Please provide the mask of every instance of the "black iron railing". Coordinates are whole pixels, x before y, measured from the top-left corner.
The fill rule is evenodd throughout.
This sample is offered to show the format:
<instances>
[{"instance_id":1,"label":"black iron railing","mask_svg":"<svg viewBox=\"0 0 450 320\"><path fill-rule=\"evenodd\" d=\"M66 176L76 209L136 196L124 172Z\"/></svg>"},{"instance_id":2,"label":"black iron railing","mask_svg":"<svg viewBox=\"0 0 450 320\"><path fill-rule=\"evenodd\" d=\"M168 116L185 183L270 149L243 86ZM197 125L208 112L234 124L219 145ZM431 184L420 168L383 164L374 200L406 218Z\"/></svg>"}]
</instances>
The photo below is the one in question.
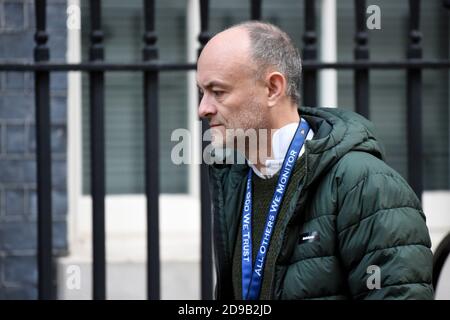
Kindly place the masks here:
<instances>
[{"instance_id":1,"label":"black iron railing","mask_svg":"<svg viewBox=\"0 0 450 320\"><path fill-rule=\"evenodd\" d=\"M46 31L46 0L35 0L36 26L34 63L0 63L0 71L31 71L35 73L37 158L38 208L38 281L39 299L54 299L52 280L52 252L51 181L49 85L50 72L82 71L89 72L91 125L91 189L93 200L93 299L106 299L105 218L105 164L104 113L104 72L125 71L144 72L145 168L147 208L147 294L149 299L160 299L160 267L158 222L159 218L158 198L159 194L158 170L159 166L158 125L158 78L160 72L196 70L195 63L168 63L159 60L155 24L155 0L143 0L145 27L143 46L143 61L125 64L105 62L104 55L100 0L90 0L91 20L91 41L89 62L75 64L49 63L48 35ZM317 71L323 69L349 69L354 71L355 83L354 91L356 111L369 118L369 69L397 69L406 70L408 118L408 178L415 192L420 196L423 190L422 177L422 130L421 126L422 100L421 73L423 69L450 69L450 60L422 60L421 35L419 26L420 0L409 0L410 16L410 39L407 51L407 60L391 61L369 61L368 35L365 29L365 0L354 0L356 22L354 56L354 61L347 62L325 63L317 61L316 0L305 0L305 26L303 56L303 97L305 105L317 106ZM201 182L201 299L212 299L212 269L211 212L206 165L202 163L200 172ZM210 38L209 27L209 0L200 0L201 31L198 38L200 45L199 53ZM249 18L262 19L262 0L252 0ZM203 122L203 130L208 128L207 122ZM450 7L446 0L444 6Z\"/></svg>"},{"instance_id":2,"label":"black iron railing","mask_svg":"<svg viewBox=\"0 0 450 320\"><path fill-rule=\"evenodd\" d=\"M202 162L200 168L201 218L201 295L202 299L211 299L213 290L212 285L213 281L212 272L212 214L208 177L208 169L206 164ZM199 55L210 38L209 29L209 0L200 0L200 34L198 38L200 45L198 52ZM207 119L201 119L202 123L202 137L209 126ZM207 147L207 141L202 139L202 151Z\"/></svg>"},{"instance_id":3,"label":"black iron railing","mask_svg":"<svg viewBox=\"0 0 450 320\"><path fill-rule=\"evenodd\" d=\"M160 299L160 266L159 243L159 168L158 157L159 153L158 92L159 77L158 70L144 71L144 111L145 161L146 164L145 173L146 197L147 201L147 277L148 299ZM158 60L158 50L156 44L157 38L155 30L155 4L154 0L144 1L145 25L143 56L143 60L147 63Z\"/></svg>"},{"instance_id":4,"label":"black iron railing","mask_svg":"<svg viewBox=\"0 0 450 320\"><path fill-rule=\"evenodd\" d=\"M91 162L91 187L93 211L93 295L94 299L106 299L106 270L105 225L105 157L104 118L104 70L97 70L89 72L90 120L90 130L91 142L90 146ZM89 54L89 61L94 64L104 60L103 36L101 20L101 5L100 0L93 0L90 2L91 8L90 20L91 26L91 44Z\"/></svg>"},{"instance_id":5,"label":"black iron railing","mask_svg":"<svg viewBox=\"0 0 450 320\"><path fill-rule=\"evenodd\" d=\"M303 86L303 100L305 105L310 106L317 106L317 68L312 68L308 69L304 64L310 61L317 61L317 47L316 24L315 0L306 0L304 8L305 12L305 32L303 38L304 44L303 53L303 78L302 82Z\"/></svg>"},{"instance_id":6,"label":"black iron railing","mask_svg":"<svg viewBox=\"0 0 450 320\"><path fill-rule=\"evenodd\" d=\"M49 85L50 79L49 70L35 71L35 95L36 117L37 180L38 214L38 282L39 297L45 299L52 297L52 232L51 173L50 125L50 107L49 103L50 89ZM36 46L34 50L34 60L38 63L42 63L49 60L49 49L47 45L48 36L46 32L46 12L45 0L40 0L36 2L36 31L35 36Z\"/></svg>"}]
</instances>

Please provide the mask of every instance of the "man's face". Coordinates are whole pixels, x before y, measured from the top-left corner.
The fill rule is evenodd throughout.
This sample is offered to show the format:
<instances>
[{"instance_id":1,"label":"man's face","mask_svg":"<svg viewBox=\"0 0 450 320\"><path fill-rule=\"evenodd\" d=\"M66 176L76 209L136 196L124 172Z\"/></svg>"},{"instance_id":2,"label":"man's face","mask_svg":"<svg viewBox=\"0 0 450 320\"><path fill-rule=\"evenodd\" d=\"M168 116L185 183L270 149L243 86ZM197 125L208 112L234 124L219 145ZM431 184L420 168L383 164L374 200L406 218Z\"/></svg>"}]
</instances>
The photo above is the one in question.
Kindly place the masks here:
<instances>
[{"instance_id":1,"label":"man's face","mask_svg":"<svg viewBox=\"0 0 450 320\"><path fill-rule=\"evenodd\" d=\"M249 58L248 47L249 42L245 30L227 30L214 38L207 44L198 60L197 71L197 84L202 95L198 111L200 117L208 119L211 129L213 146L222 147L226 145L235 144L236 138L236 129L246 130L251 128L255 129L264 128L266 124L265 113L264 86L255 77L255 67Z\"/></svg>"}]
</instances>

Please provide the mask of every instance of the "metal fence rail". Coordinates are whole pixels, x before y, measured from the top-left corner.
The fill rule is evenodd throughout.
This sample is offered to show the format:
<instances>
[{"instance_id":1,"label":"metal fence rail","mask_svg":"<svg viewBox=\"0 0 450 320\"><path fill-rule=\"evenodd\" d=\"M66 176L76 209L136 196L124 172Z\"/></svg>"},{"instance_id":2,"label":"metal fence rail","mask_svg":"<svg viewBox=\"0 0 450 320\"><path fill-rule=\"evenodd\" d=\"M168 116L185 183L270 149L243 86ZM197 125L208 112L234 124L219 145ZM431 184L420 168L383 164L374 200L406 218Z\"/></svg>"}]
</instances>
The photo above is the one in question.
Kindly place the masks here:
<instances>
[{"instance_id":1,"label":"metal fence rail","mask_svg":"<svg viewBox=\"0 0 450 320\"><path fill-rule=\"evenodd\" d=\"M50 124L50 107L49 103L50 89L49 85L50 79L49 71L35 71L35 99L36 111L37 175L38 219L38 283L39 298L48 299L52 297L52 231L51 174ZM47 45L48 36L46 32L46 14L45 0L36 0L36 32L35 36L36 46L34 50L34 60L37 62L44 62L49 60L49 49Z\"/></svg>"},{"instance_id":2,"label":"metal fence rail","mask_svg":"<svg viewBox=\"0 0 450 320\"><path fill-rule=\"evenodd\" d=\"M55 299L52 284L52 251L51 176L49 85L50 72L84 71L89 73L89 81L91 124L91 191L93 199L93 299L106 299L105 217L104 72L125 71L143 72L144 77L145 175L147 206L147 295L149 299L160 299L160 266L158 221L159 217L158 198L159 194L158 93L160 72L194 70L196 65L192 63L167 63L158 59L157 35L155 28L155 0L143 0L145 28L143 40L143 58L141 62L123 64L105 62L100 0L90 0L91 38L89 62L75 64L49 63L48 35L46 31L46 0L35 0L36 20L34 63L0 63L0 71L31 71L35 73L38 206L38 278L39 299ZM370 61L369 56L368 36L365 27L366 0L354 0L356 25L355 36L354 61L330 63L323 63L317 60L317 38L315 8L316 2L312 0L305 0L305 23L303 57L303 97L305 105L317 106L317 72L324 68L354 70L355 110L369 118L369 69L401 69L406 71L408 119L408 179L415 192L420 196L423 190L422 177L421 141L422 131L420 123L422 108L422 69L450 69L450 60L423 60L420 27L420 0L409 0L410 17L409 40L406 60L392 61ZM201 299L212 299L212 282L211 208L207 178L207 167L202 163L200 172L201 186ZM210 38L209 25L209 0L200 0L201 31L198 38L200 45L199 53ZM252 0L249 17L256 20L262 18L262 0ZM203 122L203 130L208 128L207 122Z\"/></svg>"},{"instance_id":3,"label":"metal fence rail","mask_svg":"<svg viewBox=\"0 0 450 320\"><path fill-rule=\"evenodd\" d=\"M212 285L213 281L212 270L212 209L210 199L210 195L208 179L208 169L206 164L202 162L200 169L200 191L201 197L200 201L201 215L201 246L200 250L201 256L201 299L212 299ZM210 38L209 30L209 0L200 0L200 34L198 38L200 45L198 52L199 55ZM202 123L202 137L209 126L207 119L201 119ZM202 151L207 145L207 141L202 140Z\"/></svg>"},{"instance_id":4,"label":"metal fence rail","mask_svg":"<svg viewBox=\"0 0 450 320\"><path fill-rule=\"evenodd\" d=\"M90 146L91 164L91 187L93 211L93 283L93 299L106 299L106 259L105 236L105 163L104 110L104 70L89 72L90 130L90 136L91 142ZM89 60L93 63L104 61L103 34L101 27L101 11L100 0L93 0L90 2L91 8L90 20L91 28L91 43L89 53Z\"/></svg>"},{"instance_id":5,"label":"metal fence rail","mask_svg":"<svg viewBox=\"0 0 450 320\"><path fill-rule=\"evenodd\" d=\"M159 244L159 206L158 202L159 194L159 144L158 103L158 70L144 72L144 113L145 125L144 129L145 151L145 178L147 205L147 290L149 299L160 299L160 267ZM143 55L143 60L150 62L158 59L158 50L156 46L157 37L155 31L155 1L144 1L145 25L145 29Z\"/></svg>"}]
</instances>

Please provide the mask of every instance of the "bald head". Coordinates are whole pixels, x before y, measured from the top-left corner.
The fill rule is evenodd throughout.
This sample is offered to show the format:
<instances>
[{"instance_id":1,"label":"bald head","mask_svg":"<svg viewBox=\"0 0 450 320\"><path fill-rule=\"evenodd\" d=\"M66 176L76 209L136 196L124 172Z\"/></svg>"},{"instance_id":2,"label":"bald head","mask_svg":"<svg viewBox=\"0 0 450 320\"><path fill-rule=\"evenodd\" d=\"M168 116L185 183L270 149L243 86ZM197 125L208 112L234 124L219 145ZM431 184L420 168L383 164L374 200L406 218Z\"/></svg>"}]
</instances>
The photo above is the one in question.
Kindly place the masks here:
<instances>
[{"instance_id":1,"label":"bald head","mask_svg":"<svg viewBox=\"0 0 450 320\"><path fill-rule=\"evenodd\" d=\"M202 52L202 54L211 50L215 50L216 52L221 50L225 53L230 54L234 53L239 54L244 54L246 55L250 53L250 40L249 33L246 29L242 27L236 26L225 30L217 34L208 41Z\"/></svg>"},{"instance_id":2,"label":"bald head","mask_svg":"<svg viewBox=\"0 0 450 320\"><path fill-rule=\"evenodd\" d=\"M233 27L219 33L209 40L209 41L203 49L199 58L198 63L199 67L202 67L210 69L219 70L228 74L231 74L238 71L242 72L243 70L256 72L256 68L251 58L251 45L249 33L245 28L239 27Z\"/></svg>"},{"instance_id":3,"label":"bald head","mask_svg":"<svg viewBox=\"0 0 450 320\"><path fill-rule=\"evenodd\" d=\"M265 74L269 70L274 70L283 74L286 79L287 84L286 89L286 95L289 96L293 103L297 105L300 101L300 95L299 91L301 78L301 57L291 38L283 31L274 25L268 23L256 21L249 21L235 25L216 35L209 41L204 50L211 45L222 51L221 55L232 59L237 58L242 67L246 67L254 71L256 79L263 79ZM220 58L220 52L214 52L218 54L217 58Z\"/></svg>"}]
</instances>

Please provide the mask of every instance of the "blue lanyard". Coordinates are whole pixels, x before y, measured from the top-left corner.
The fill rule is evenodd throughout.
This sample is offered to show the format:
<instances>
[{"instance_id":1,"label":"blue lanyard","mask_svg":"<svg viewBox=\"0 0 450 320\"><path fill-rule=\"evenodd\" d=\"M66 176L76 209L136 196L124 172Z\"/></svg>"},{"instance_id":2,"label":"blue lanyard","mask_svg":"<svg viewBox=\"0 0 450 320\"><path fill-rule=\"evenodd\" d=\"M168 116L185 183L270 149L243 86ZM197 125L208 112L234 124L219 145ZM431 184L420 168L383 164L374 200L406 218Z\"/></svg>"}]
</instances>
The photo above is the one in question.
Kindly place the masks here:
<instances>
[{"instance_id":1,"label":"blue lanyard","mask_svg":"<svg viewBox=\"0 0 450 320\"><path fill-rule=\"evenodd\" d=\"M255 300L259 298L261 288L266 256L278 213L292 172L309 130L309 124L302 119L297 129L284 159L276 187L269 209L260 246L258 251L253 269L252 266L252 228L251 224L252 218L252 169L248 171L246 191L242 216L242 300Z\"/></svg>"}]
</instances>

